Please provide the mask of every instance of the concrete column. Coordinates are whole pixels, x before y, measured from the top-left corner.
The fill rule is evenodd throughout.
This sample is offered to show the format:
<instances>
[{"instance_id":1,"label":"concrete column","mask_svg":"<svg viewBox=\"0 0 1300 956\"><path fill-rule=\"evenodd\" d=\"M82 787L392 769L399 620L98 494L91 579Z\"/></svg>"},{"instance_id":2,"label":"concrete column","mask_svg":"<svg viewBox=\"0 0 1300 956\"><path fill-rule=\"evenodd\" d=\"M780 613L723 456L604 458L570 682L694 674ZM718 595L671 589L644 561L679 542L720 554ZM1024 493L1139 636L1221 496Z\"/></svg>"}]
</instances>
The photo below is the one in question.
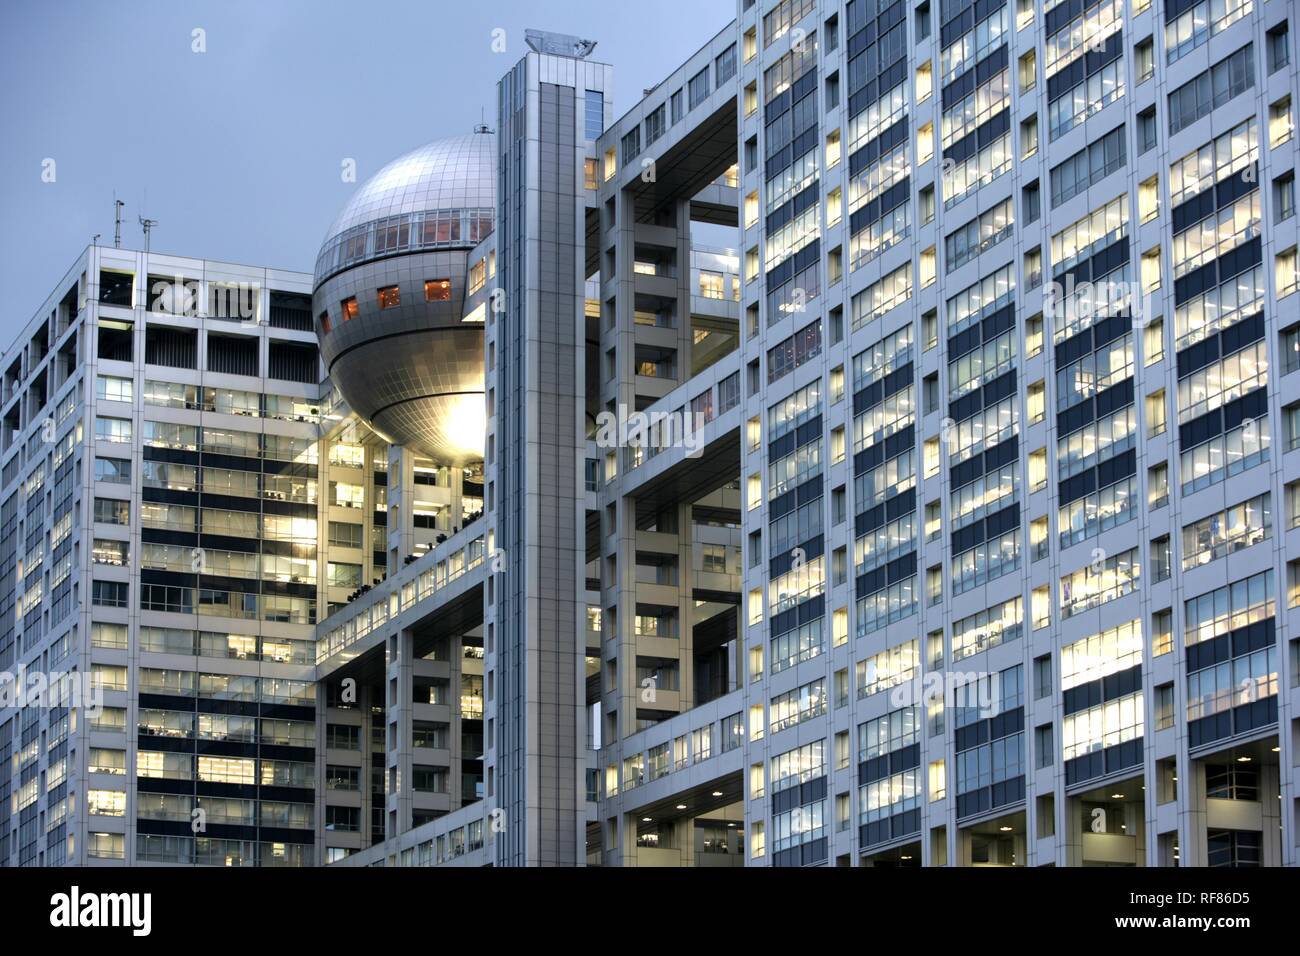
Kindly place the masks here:
<instances>
[{"instance_id":1,"label":"concrete column","mask_svg":"<svg viewBox=\"0 0 1300 956\"><path fill-rule=\"evenodd\" d=\"M1208 815L1207 809L1205 764L1199 760L1190 760L1180 773L1178 782L1180 811L1179 816L1179 832L1180 866L1191 867L1205 867L1208 863L1207 836Z\"/></svg>"},{"instance_id":2,"label":"concrete column","mask_svg":"<svg viewBox=\"0 0 1300 956\"><path fill-rule=\"evenodd\" d=\"M1282 843L1283 830L1281 829L1279 792L1281 784L1278 766L1271 764L1266 764L1260 767L1259 778L1259 794L1261 802L1262 833L1261 840L1261 867L1276 867L1284 865L1284 855Z\"/></svg>"},{"instance_id":3,"label":"concrete column","mask_svg":"<svg viewBox=\"0 0 1300 956\"><path fill-rule=\"evenodd\" d=\"M679 711L684 712L692 707L696 698L695 689L693 628L696 622L694 601L692 597L695 576L694 565L694 549L691 502L677 504L678 573L679 673Z\"/></svg>"},{"instance_id":4,"label":"concrete column","mask_svg":"<svg viewBox=\"0 0 1300 956\"><path fill-rule=\"evenodd\" d=\"M1063 795L1061 802L1064 809L1058 829L1056 843L1063 858L1061 862L1063 866L1077 867L1081 865L1083 860L1082 831L1082 807L1078 798Z\"/></svg>"},{"instance_id":5,"label":"concrete column","mask_svg":"<svg viewBox=\"0 0 1300 956\"><path fill-rule=\"evenodd\" d=\"M391 839L411 828L412 814L412 722L413 690L413 633L408 629L402 629L387 639L385 676L386 754L386 838Z\"/></svg>"},{"instance_id":6,"label":"concrete column","mask_svg":"<svg viewBox=\"0 0 1300 956\"><path fill-rule=\"evenodd\" d=\"M415 553L415 545L412 501L414 457L410 451L398 445L388 445L388 509L387 546L389 562L389 573L393 574L401 569L407 556Z\"/></svg>"}]
</instances>

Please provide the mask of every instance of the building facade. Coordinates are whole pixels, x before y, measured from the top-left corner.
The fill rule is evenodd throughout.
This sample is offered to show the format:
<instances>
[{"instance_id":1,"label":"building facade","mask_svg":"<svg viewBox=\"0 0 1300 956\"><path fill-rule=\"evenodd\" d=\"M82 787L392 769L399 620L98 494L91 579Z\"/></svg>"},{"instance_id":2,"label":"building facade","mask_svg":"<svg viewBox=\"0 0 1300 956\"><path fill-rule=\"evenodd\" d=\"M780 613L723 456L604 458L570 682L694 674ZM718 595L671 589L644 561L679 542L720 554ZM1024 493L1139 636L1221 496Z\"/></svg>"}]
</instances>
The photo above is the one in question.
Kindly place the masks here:
<instances>
[{"instance_id":1,"label":"building facade","mask_svg":"<svg viewBox=\"0 0 1300 956\"><path fill-rule=\"evenodd\" d=\"M739 0L735 19L616 120L612 72L581 39L529 32L529 50L498 83L494 157L471 181L448 160L404 166L414 205L394 206L381 176L362 188L313 277L91 248L5 358L1 587L14 611L0 640L0 670L75 668L105 688L102 717L59 706L0 709L0 862L336 863L345 865L876 866L1295 865L1300 837L1294 732L1300 640L1291 629L1300 571L1300 352L1293 101L1299 91L1284 0L1228 3ZM482 378L448 388L430 334L482 341ZM483 391L483 443L448 440L447 394ZM423 352L331 381L333 367L401 335L421 336ZM198 307L154 294L154 277L195 278ZM257 288L254 314L226 319L229 286Z\"/></svg>"}]
</instances>

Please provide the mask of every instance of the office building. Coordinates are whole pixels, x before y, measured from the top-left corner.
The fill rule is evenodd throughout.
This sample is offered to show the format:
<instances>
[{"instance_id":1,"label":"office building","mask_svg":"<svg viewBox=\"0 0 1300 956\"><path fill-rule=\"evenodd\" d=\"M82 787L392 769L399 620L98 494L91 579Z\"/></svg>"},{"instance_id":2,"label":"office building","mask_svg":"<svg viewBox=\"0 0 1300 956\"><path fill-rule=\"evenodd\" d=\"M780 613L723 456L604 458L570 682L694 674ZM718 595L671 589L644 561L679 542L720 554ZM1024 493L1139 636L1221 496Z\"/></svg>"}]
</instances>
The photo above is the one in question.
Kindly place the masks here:
<instances>
[{"instance_id":1,"label":"office building","mask_svg":"<svg viewBox=\"0 0 1300 956\"><path fill-rule=\"evenodd\" d=\"M416 149L362 185L326 238L313 277L91 248L4 359L4 580L15 612L0 663L48 669L67 656L101 678L122 715L115 746L72 711L0 710L0 839L11 863L118 859L359 865L854 866L1294 866L1300 838L1295 749L1300 500L1300 345L1290 4L1269 0L1233 4L739 1L735 20L616 118L613 72L583 39L540 33L496 87L497 126ZM148 308L151 273L198 279L198 314ZM212 292L241 281L258 287L259 316L231 324ZM237 553L221 523L238 510L258 575L212 568ZM247 493L208 489L209 471L246 472ZM255 411L231 422L224 390L255 392ZM133 471L115 494L98 464L116 457ZM312 564L308 583L281 569L281 555ZM191 831L190 812L212 801L205 836ZM276 496L286 473L320 488ZM189 635L184 661L154 631Z\"/></svg>"}]
</instances>

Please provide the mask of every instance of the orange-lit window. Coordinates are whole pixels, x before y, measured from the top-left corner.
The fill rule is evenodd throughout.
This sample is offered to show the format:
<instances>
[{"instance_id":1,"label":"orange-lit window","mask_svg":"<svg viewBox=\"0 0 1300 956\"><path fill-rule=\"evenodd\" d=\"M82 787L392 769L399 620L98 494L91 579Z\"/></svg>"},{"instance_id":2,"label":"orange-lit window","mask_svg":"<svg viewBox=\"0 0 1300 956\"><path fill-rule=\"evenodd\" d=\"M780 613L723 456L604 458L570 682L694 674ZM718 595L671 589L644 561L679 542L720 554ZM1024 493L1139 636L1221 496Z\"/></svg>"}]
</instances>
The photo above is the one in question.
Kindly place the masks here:
<instances>
[{"instance_id":1,"label":"orange-lit window","mask_svg":"<svg viewBox=\"0 0 1300 956\"><path fill-rule=\"evenodd\" d=\"M328 312L326 311L320 313L319 318L323 334L329 334L332 328Z\"/></svg>"},{"instance_id":2,"label":"orange-lit window","mask_svg":"<svg viewBox=\"0 0 1300 956\"><path fill-rule=\"evenodd\" d=\"M434 280L426 280L424 285L425 295L426 302L439 301L446 301L451 299L451 287L449 279L436 279Z\"/></svg>"},{"instance_id":3,"label":"orange-lit window","mask_svg":"<svg viewBox=\"0 0 1300 956\"><path fill-rule=\"evenodd\" d=\"M358 314L358 306L355 297L350 297L342 301L341 305L344 316L344 321L348 321L357 318Z\"/></svg>"},{"instance_id":4,"label":"orange-lit window","mask_svg":"<svg viewBox=\"0 0 1300 956\"><path fill-rule=\"evenodd\" d=\"M398 286L394 285L381 288L378 290L378 302L381 310L391 308L400 305L400 294Z\"/></svg>"}]
</instances>

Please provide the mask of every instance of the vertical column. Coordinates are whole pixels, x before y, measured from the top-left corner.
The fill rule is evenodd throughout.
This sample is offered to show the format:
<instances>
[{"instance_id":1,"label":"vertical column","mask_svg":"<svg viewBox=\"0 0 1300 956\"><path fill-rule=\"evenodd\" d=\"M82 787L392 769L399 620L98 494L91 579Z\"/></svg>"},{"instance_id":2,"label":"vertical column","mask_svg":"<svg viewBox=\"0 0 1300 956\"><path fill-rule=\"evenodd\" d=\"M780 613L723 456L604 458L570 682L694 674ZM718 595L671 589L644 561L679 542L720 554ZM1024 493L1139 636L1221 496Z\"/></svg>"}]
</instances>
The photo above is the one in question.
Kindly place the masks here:
<instances>
[{"instance_id":1,"label":"vertical column","mask_svg":"<svg viewBox=\"0 0 1300 956\"><path fill-rule=\"evenodd\" d=\"M677 504L676 528L678 547L678 635L679 657L679 709L682 713L689 709L697 698L695 685L693 628L695 612L695 604L692 596L694 591L694 550L691 502Z\"/></svg>"},{"instance_id":2,"label":"vertical column","mask_svg":"<svg viewBox=\"0 0 1300 956\"><path fill-rule=\"evenodd\" d=\"M1281 806L1278 798L1281 792L1281 781L1278 765L1266 764L1260 767L1258 792L1261 802L1261 837L1262 841L1260 865L1266 867L1276 867L1285 865L1286 856L1282 842L1285 836L1280 819Z\"/></svg>"},{"instance_id":3,"label":"vertical column","mask_svg":"<svg viewBox=\"0 0 1300 956\"><path fill-rule=\"evenodd\" d=\"M388 570L390 575L400 570L407 556L415 553L415 546L412 501L414 482L414 455L401 445L388 445L387 493L389 506L387 534Z\"/></svg>"},{"instance_id":4,"label":"vertical column","mask_svg":"<svg viewBox=\"0 0 1300 956\"><path fill-rule=\"evenodd\" d=\"M412 713L414 689L413 684L413 632L409 629L402 629L387 639L385 681L386 814L385 823L385 837L391 839L411 828L412 816Z\"/></svg>"},{"instance_id":5,"label":"vertical column","mask_svg":"<svg viewBox=\"0 0 1300 956\"><path fill-rule=\"evenodd\" d=\"M498 229L498 273L505 295L496 390L499 412L501 508L498 526L506 563L498 605L499 737L499 806L506 827L498 837L496 859L501 865L579 865L585 862L584 618L579 590L585 558L584 494L581 486L585 444L585 322L584 307L585 231L582 163L586 147L579 135L577 101L589 83L602 88L599 71L571 58L529 53L500 84L498 141L501 154Z\"/></svg>"},{"instance_id":6,"label":"vertical column","mask_svg":"<svg viewBox=\"0 0 1300 956\"><path fill-rule=\"evenodd\" d=\"M1188 759L1178 779L1180 811L1179 816L1179 865L1185 867L1203 867L1208 865L1207 834L1208 818L1206 796L1206 776L1205 765L1201 760Z\"/></svg>"}]
</instances>

